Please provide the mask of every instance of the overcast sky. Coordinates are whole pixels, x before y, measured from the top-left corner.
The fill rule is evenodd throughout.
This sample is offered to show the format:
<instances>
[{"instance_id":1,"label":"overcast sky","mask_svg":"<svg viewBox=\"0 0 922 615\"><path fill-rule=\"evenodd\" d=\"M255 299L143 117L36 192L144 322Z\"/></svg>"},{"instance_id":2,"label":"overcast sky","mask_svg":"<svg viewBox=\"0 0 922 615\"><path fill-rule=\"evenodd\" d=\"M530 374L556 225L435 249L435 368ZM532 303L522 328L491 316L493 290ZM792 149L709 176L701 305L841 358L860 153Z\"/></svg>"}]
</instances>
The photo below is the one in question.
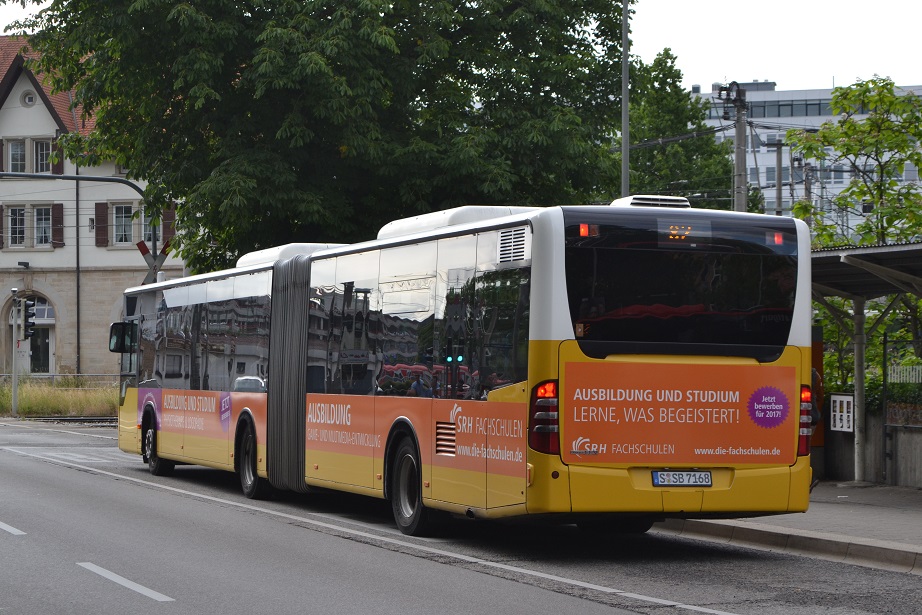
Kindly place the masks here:
<instances>
[{"instance_id":1,"label":"overcast sky","mask_svg":"<svg viewBox=\"0 0 922 615\"><path fill-rule=\"evenodd\" d=\"M698 83L707 92L713 82L766 80L776 82L778 90L825 88L848 85L876 74L890 77L900 86L922 86L922 64L919 43L922 8L921 0L786 0L718 2L710 0L638 0L631 24L632 52L649 64L666 46L671 49L683 74L686 88Z\"/></svg>"},{"instance_id":2,"label":"overcast sky","mask_svg":"<svg viewBox=\"0 0 922 615\"><path fill-rule=\"evenodd\" d=\"M785 0L718 2L711 0L639 0L631 25L633 45L631 51L649 64L663 48L669 47L677 57L677 66L683 73L686 88L698 83L707 92L713 82L767 80L776 82L779 90L819 88L848 85L876 74L890 77L900 86L922 86L922 66L919 39L922 22L922 0ZM33 11L31 4L25 12L18 4L0 6L0 27Z\"/></svg>"}]
</instances>

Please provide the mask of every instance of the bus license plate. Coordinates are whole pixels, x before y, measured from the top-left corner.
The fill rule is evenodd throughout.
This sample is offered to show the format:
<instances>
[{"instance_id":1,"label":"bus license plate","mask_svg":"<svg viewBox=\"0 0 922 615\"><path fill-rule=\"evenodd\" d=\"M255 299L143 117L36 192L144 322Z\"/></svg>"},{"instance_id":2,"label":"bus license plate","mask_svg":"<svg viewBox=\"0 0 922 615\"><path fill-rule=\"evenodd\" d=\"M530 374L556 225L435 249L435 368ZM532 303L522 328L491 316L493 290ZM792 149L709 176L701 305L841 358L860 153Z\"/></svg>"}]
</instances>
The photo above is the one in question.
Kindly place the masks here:
<instances>
[{"instance_id":1,"label":"bus license plate","mask_svg":"<svg viewBox=\"0 0 922 615\"><path fill-rule=\"evenodd\" d=\"M699 487L704 486L708 487L712 486L712 477L710 471L653 471L652 476L653 486L663 487L667 486L672 487Z\"/></svg>"}]
</instances>

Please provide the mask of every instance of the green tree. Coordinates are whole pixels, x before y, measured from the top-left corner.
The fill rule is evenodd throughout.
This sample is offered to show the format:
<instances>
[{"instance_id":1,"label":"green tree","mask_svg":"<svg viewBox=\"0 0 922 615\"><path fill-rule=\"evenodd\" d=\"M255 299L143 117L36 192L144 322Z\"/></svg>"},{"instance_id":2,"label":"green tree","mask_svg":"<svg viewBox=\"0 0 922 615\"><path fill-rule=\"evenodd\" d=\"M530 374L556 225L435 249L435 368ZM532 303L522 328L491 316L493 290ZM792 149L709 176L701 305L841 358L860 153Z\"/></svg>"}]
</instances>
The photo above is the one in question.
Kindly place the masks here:
<instances>
[{"instance_id":1,"label":"green tree","mask_svg":"<svg viewBox=\"0 0 922 615\"><path fill-rule=\"evenodd\" d=\"M786 137L794 151L817 163L812 166L821 173L835 165L842 165L852 173L850 182L832 201L833 212L829 214L821 205L801 201L794 206L797 216L811 219L817 242L824 246L857 244L871 245L910 240L918 237L922 220L922 192L918 183L901 181L907 164L922 168L922 150L917 146L922 138L922 98L911 92L899 91L890 78L876 77L833 90L830 108L838 120L825 122L817 131L791 130ZM860 220L853 229L848 226L848 219Z\"/></svg>"},{"instance_id":2,"label":"green tree","mask_svg":"<svg viewBox=\"0 0 922 615\"><path fill-rule=\"evenodd\" d=\"M619 112L620 4L604 0L477 0L463 3L368 0L190 0L179 3L169 0L55 0L18 28L33 33L28 44L39 53L33 69L51 76L57 91L74 90L80 109L95 116L95 129L88 137L72 134L65 138L65 153L85 166L112 159L151 183L144 197L152 207L177 202L180 252L194 270L209 270L231 263L240 253L292 241L353 241L372 237L379 226L392 219L467 203L548 204L583 201L614 182L615 163L609 147Z\"/></svg>"},{"instance_id":3,"label":"green tree","mask_svg":"<svg viewBox=\"0 0 922 615\"><path fill-rule=\"evenodd\" d=\"M913 93L899 90L889 78L876 77L833 90L830 107L837 120L825 122L817 131L791 130L786 136L794 152L801 154L821 176L833 166L840 165L851 171L851 178L847 186L831 200L832 211L820 204L804 201L794 204L795 215L811 221L815 245L823 247L850 245L880 245L917 239L922 229L922 192L917 182L902 182L906 165L922 166L922 151L918 147L922 134L922 99ZM831 309L820 308L817 319L823 326L826 345L825 363L828 387L831 373L835 384L844 390L853 373L852 334L846 301L836 298L826 298ZM878 366L881 362L881 338L884 330L890 330L893 338L909 340L918 357L922 355L922 324L919 298L904 294L893 313L867 339L867 366ZM868 313L883 313L892 297L867 304ZM880 370L870 369L867 376L868 389L880 388ZM849 221L858 219L852 227Z\"/></svg>"},{"instance_id":4,"label":"green tree","mask_svg":"<svg viewBox=\"0 0 922 615\"><path fill-rule=\"evenodd\" d=\"M630 154L631 175L630 180L631 192L637 194L668 194L687 197L694 206L716 209L732 209L733 171L729 141L716 142L714 132L704 124L709 103L705 100L693 95L682 87L682 72L675 66L676 56L667 48L649 65L639 64L634 67L630 108L630 134L633 145Z\"/></svg>"}]
</instances>

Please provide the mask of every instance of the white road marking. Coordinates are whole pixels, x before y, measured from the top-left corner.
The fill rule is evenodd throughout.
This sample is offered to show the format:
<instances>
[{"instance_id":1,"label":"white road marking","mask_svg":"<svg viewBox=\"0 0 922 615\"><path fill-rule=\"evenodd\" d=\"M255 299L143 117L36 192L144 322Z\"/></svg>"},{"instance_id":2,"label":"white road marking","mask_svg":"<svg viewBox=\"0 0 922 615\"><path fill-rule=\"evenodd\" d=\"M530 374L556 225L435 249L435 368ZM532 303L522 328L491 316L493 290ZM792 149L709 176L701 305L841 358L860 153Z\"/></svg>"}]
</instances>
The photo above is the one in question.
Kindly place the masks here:
<instances>
[{"instance_id":1,"label":"white road marking","mask_svg":"<svg viewBox=\"0 0 922 615\"><path fill-rule=\"evenodd\" d=\"M634 593L578 580L487 560L454 552L354 529L336 524L264 508L257 506L198 493L133 477L102 470L97 467L85 466L51 457L42 456L11 448L7 449L22 455L36 458L98 474L155 488L228 506L261 513L267 515L374 541L392 544L408 550L413 550L484 567L504 570L527 576L549 580L574 587L593 590L632 599L646 603L713 615L740 615L734 613L712 609ZM328 519L333 517L317 514Z\"/></svg>"},{"instance_id":2,"label":"white road marking","mask_svg":"<svg viewBox=\"0 0 922 615\"><path fill-rule=\"evenodd\" d=\"M78 565L107 579L159 602L167 602L174 601L174 599L158 592L129 580L117 574L89 562L77 562Z\"/></svg>"},{"instance_id":3,"label":"white road marking","mask_svg":"<svg viewBox=\"0 0 922 615\"><path fill-rule=\"evenodd\" d=\"M0 530L3 530L13 535L26 535L26 533L16 528L6 524L0 522Z\"/></svg>"},{"instance_id":4,"label":"white road marking","mask_svg":"<svg viewBox=\"0 0 922 615\"><path fill-rule=\"evenodd\" d=\"M65 433L75 435L91 437L110 440L117 440L117 436L113 436L72 431L64 429L57 429L45 427L38 427L33 424L21 423L14 423L0 422L0 426L9 427L16 427L30 429L38 431L48 431L56 433Z\"/></svg>"},{"instance_id":5,"label":"white road marking","mask_svg":"<svg viewBox=\"0 0 922 615\"><path fill-rule=\"evenodd\" d=\"M100 463L128 462L140 459L138 455L129 454L109 447L71 447L67 448L33 447L0 447L3 450L29 456L37 457L65 462ZM25 451L33 451L31 453Z\"/></svg>"}]
</instances>

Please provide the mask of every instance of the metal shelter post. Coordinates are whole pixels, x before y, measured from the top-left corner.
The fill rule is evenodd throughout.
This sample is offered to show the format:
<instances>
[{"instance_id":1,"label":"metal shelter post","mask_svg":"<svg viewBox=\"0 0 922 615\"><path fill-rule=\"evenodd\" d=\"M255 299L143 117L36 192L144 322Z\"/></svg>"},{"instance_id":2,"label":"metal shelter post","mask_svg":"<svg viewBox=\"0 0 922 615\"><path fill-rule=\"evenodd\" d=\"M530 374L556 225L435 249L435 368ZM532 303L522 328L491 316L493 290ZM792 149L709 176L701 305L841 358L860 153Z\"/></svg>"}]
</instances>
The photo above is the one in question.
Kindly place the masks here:
<instances>
[{"instance_id":1,"label":"metal shelter post","mask_svg":"<svg viewBox=\"0 0 922 615\"><path fill-rule=\"evenodd\" d=\"M854 480L859 482L865 480L864 445L866 434L865 405L865 370L866 342L865 325L866 321L865 308L865 299L861 297L855 297L853 301L854 313L854 332L853 336L854 350L855 427L854 436Z\"/></svg>"}]
</instances>

